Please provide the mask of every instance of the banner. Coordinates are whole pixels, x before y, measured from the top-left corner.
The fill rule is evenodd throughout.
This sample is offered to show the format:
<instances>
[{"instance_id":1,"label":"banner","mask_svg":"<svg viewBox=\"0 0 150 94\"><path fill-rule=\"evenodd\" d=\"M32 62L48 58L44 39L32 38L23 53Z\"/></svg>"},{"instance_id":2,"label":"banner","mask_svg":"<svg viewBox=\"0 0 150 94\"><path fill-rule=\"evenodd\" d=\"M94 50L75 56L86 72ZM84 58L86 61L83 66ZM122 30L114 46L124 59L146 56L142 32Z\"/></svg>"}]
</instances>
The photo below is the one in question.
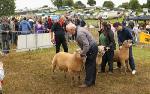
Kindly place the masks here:
<instances>
[{"instance_id":1,"label":"banner","mask_svg":"<svg viewBox=\"0 0 150 94\"><path fill-rule=\"evenodd\" d=\"M150 34L149 34L142 32L141 31L139 39L141 43L150 44Z\"/></svg>"}]
</instances>

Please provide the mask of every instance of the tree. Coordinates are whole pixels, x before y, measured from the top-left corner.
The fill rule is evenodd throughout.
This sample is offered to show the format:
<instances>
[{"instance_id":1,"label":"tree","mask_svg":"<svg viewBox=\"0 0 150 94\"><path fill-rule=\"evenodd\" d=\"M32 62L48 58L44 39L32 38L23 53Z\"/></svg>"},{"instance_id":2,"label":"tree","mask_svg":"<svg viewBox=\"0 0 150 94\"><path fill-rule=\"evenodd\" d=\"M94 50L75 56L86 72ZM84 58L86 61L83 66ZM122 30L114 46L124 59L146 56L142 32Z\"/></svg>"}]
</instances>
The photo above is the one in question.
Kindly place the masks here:
<instances>
[{"instance_id":1,"label":"tree","mask_svg":"<svg viewBox=\"0 0 150 94\"><path fill-rule=\"evenodd\" d=\"M74 4L73 0L63 0L63 6L73 6Z\"/></svg>"},{"instance_id":2,"label":"tree","mask_svg":"<svg viewBox=\"0 0 150 94\"><path fill-rule=\"evenodd\" d=\"M110 8L108 9L113 9L114 7L114 3L111 1L106 1L103 3L103 7Z\"/></svg>"},{"instance_id":3,"label":"tree","mask_svg":"<svg viewBox=\"0 0 150 94\"><path fill-rule=\"evenodd\" d=\"M142 6L142 8L147 8L147 4L144 3Z\"/></svg>"},{"instance_id":4,"label":"tree","mask_svg":"<svg viewBox=\"0 0 150 94\"><path fill-rule=\"evenodd\" d=\"M77 8L85 8L86 7L81 1L77 1L76 3L75 1L74 7Z\"/></svg>"},{"instance_id":5,"label":"tree","mask_svg":"<svg viewBox=\"0 0 150 94\"><path fill-rule=\"evenodd\" d=\"M150 8L150 0L147 0L147 8Z\"/></svg>"},{"instance_id":6,"label":"tree","mask_svg":"<svg viewBox=\"0 0 150 94\"><path fill-rule=\"evenodd\" d=\"M129 9L129 3L127 2L125 3L121 3L123 4L119 6L119 7L127 9Z\"/></svg>"},{"instance_id":7,"label":"tree","mask_svg":"<svg viewBox=\"0 0 150 94\"><path fill-rule=\"evenodd\" d=\"M9 16L14 14L15 12L15 1L13 0L0 0L0 17L3 16Z\"/></svg>"},{"instance_id":8,"label":"tree","mask_svg":"<svg viewBox=\"0 0 150 94\"><path fill-rule=\"evenodd\" d=\"M62 7L63 5L63 0L51 0L52 3L58 8Z\"/></svg>"},{"instance_id":9,"label":"tree","mask_svg":"<svg viewBox=\"0 0 150 94\"><path fill-rule=\"evenodd\" d=\"M129 5L132 10L138 10L140 7L139 1L137 0L130 0Z\"/></svg>"},{"instance_id":10,"label":"tree","mask_svg":"<svg viewBox=\"0 0 150 94\"><path fill-rule=\"evenodd\" d=\"M88 3L91 7L92 6L96 5L96 1L94 0L88 0L87 5Z\"/></svg>"}]
</instances>

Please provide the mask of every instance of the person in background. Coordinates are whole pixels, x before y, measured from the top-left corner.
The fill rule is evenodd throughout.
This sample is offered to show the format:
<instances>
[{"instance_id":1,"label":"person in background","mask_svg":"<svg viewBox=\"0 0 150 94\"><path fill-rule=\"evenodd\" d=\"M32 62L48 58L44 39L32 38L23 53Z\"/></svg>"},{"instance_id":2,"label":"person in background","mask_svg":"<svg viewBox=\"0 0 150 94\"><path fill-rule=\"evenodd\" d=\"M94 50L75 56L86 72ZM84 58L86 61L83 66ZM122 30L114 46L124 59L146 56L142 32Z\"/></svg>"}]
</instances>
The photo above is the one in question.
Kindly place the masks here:
<instances>
[{"instance_id":1,"label":"person in background","mask_svg":"<svg viewBox=\"0 0 150 94\"><path fill-rule=\"evenodd\" d=\"M30 17L28 20L28 21L30 25L32 30L33 30L34 26L34 20Z\"/></svg>"},{"instance_id":2,"label":"person in background","mask_svg":"<svg viewBox=\"0 0 150 94\"><path fill-rule=\"evenodd\" d=\"M2 28L1 26L2 32L2 53L3 55L7 55L9 52L10 47L9 43L10 39L10 32L11 30L9 22L7 18L3 18L2 23Z\"/></svg>"},{"instance_id":3,"label":"person in background","mask_svg":"<svg viewBox=\"0 0 150 94\"><path fill-rule=\"evenodd\" d=\"M146 25L146 29L149 34L150 34L150 22Z\"/></svg>"},{"instance_id":4,"label":"person in background","mask_svg":"<svg viewBox=\"0 0 150 94\"><path fill-rule=\"evenodd\" d=\"M114 23L113 25L117 32L118 36L118 41L119 47L121 47L124 41L127 40L133 40L133 39L130 29L126 27L123 27L122 24L121 24L118 22ZM132 70L132 71L133 76L136 72L136 70L133 56L132 49L132 45L129 49L129 64ZM118 67L121 67L120 63L118 63Z\"/></svg>"},{"instance_id":5,"label":"person in background","mask_svg":"<svg viewBox=\"0 0 150 94\"><path fill-rule=\"evenodd\" d=\"M60 46L62 45L64 50L64 52L68 52L68 48L67 43L65 36L65 31L64 27L65 23L64 25L64 20L62 16L59 20L57 18L55 21L52 27L51 32L52 30L51 35L51 39L53 43L55 40L56 46L56 52L57 54L60 50Z\"/></svg>"},{"instance_id":6,"label":"person in background","mask_svg":"<svg viewBox=\"0 0 150 94\"><path fill-rule=\"evenodd\" d=\"M128 24L128 28L130 29L133 39L133 44L136 44L136 34L134 30L133 29L135 26L133 21L130 21Z\"/></svg>"},{"instance_id":7,"label":"person in background","mask_svg":"<svg viewBox=\"0 0 150 94\"><path fill-rule=\"evenodd\" d=\"M19 28L21 32L22 35L30 34L31 32L31 26L27 20L25 16L22 21L20 23Z\"/></svg>"},{"instance_id":8,"label":"person in background","mask_svg":"<svg viewBox=\"0 0 150 94\"><path fill-rule=\"evenodd\" d=\"M85 69L86 73L85 80L83 84L78 87L83 88L89 87L95 85L96 75L96 59L98 51L98 47L96 42L92 35L88 30L83 27L78 26L78 27L74 25L76 24L70 23L69 23L66 27L67 32L68 32L73 35L76 35L76 40L78 44L81 49L81 53L80 55L83 61L84 63L85 61Z\"/></svg>"},{"instance_id":9,"label":"person in background","mask_svg":"<svg viewBox=\"0 0 150 94\"><path fill-rule=\"evenodd\" d=\"M44 33L44 26L42 25L42 21L40 20L38 20L35 26L35 33Z\"/></svg>"},{"instance_id":10,"label":"person in background","mask_svg":"<svg viewBox=\"0 0 150 94\"><path fill-rule=\"evenodd\" d=\"M122 22L122 26L125 27L127 23L126 24L126 19L124 18Z\"/></svg>"},{"instance_id":11,"label":"person in background","mask_svg":"<svg viewBox=\"0 0 150 94\"><path fill-rule=\"evenodd\" d=\"M51 31L52 26L53 24L52 20L50 16L48 16L48 33L52 32Z\"/></svg>"},{"instance_id":12,"label":"person in background","mask_svg":"<svg viewBox=\"0 0 150 94\"><path fill-rule=\"evenodd\" d=\"M10 22L11 34L11 43L15 44L16 46L17 44L17 34L15 28L15 18L14 16Z\"/></svg>"},{"instance_id":13,"label":"person in background","mask_svg":"<svg viewBox=\"0 0 150 94\"><path fill-rule=\"evenodd\" d=\"M103 22L102 24L102 28L101 33L99 38L100 42L99 40L99 45L101 45L105 46L105 49L106 51L102 58L102 63L100 67L101 67L101 71L102 73L105 72L105 68L108 61L109 69L109 73L112 74L113 72L113 63L114 51L116 48L116 46L114 38L114 34L112 30L111 29L111 25L106 22Z\"/></svg>"},{"instance_id":14,"label":"person in background","mask_svg":"<svg viewBox=\"0 0 150 94\"><path fill-rule=\"evenodd\" d=\"M0 49L2 49L2 19L0 17Z\"/></svg>"},{"instance_id":15,"label":"person in background","mask_svg":"<svg viewBox=\"0 0 150 94\"><path fill-rule=\"evenodd\" d=\"M49 26L47 17L45 17L44 26L44 27L46 31L44 32L49 32Z\"/></svg>"}]
</instances>

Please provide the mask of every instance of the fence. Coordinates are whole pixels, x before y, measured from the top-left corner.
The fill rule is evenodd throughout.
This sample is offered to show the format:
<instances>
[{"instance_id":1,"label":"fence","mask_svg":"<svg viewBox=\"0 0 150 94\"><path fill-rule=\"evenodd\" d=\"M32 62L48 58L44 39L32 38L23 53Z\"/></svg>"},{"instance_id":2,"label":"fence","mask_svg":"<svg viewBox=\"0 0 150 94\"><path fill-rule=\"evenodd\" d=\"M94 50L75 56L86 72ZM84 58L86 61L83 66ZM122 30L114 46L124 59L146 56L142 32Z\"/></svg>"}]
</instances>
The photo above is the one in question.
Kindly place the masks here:
<instances>
[{"instance_id":1,"label":"fence","mask_svg":"<svg viewBox=\"0 0 150 94\"><path fill-rule=\"evenodd\" d=\"M1 44L0 46L2 50L2 51L7 53L8 51L13 50L18 51L16 52L25 51L34 50L40 48L48 48L52 46L53 45L51 41L51 37L49 33L45 33L45 31L39 31L35 33L31 33L27 32L22 33L22 31L13 32L9 32L3 31L0 33L0 44ZM15 46L15 47L13 46L14 44Z\"/></svg>"}]
</instances>

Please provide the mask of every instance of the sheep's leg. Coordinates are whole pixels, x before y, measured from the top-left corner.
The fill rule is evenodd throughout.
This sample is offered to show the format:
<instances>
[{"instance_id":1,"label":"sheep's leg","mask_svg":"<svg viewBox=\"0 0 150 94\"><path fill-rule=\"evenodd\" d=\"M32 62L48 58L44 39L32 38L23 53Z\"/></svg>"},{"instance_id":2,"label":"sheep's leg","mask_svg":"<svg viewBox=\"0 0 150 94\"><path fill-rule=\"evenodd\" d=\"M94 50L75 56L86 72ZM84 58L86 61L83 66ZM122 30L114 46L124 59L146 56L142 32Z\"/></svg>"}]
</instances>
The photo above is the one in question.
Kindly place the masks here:
<instances>
[{"instance_id":1,"label":"sheep's leg","mask_svg":"<svg viewBox=\"0 0 150 94\"><path fill-rule=\"evenodd\" d=\"M64 78L66 79L67 78L66 71L64 71Z\"/></svg>"},{"instance_id":2,"label":"sheep's leg","mask_svg":"<svg viewBox=\"0 0 150 94\"><path fill-rule=\"evenodd\" d=\"M127 71L130 72L128 61L128 60L125 61L126 65Z\"/></svg>"},{"instance_id":3,"label":"sheep's leg","mask_svg":"<svg viewBox=\"0 0 150 94\"><path fill-rule=\"evenodd\" d=\"M54 79L55 71L56 65L54 64L52 64L52 79Z\"/></svg>"},{"instance_id":4,"label":"sheep's leg","mask_svg":"<svg viewBox=\"0 0 150 94\"><path fill-rule=\"evenodd\" d=\"M80 85L81 76L80 71L78 74L78 82Z\"/></svg>"},{"instance_id":5,"label":"sheep's leg","mask_svg":"<svg viewBox=\"0 0 150 94\"><path fill-rule=\"evenodd\" d=\"M124 69L124 73L127 74L126 69L126 65L125 60L120 61L122 62L122 66Z\"/></svg>"},{"instance_id":6,"label":"sheep's leg","mask_svg":"<svg viewBox=\"0 0 150 94\"><path fill-rule=\"evenodd\" d=\"M73 72L70 70L68 70L70 76L71 86L75 85L74 84L74 81L73 83L74 79Z\"/></svg>"}]
</instances>

